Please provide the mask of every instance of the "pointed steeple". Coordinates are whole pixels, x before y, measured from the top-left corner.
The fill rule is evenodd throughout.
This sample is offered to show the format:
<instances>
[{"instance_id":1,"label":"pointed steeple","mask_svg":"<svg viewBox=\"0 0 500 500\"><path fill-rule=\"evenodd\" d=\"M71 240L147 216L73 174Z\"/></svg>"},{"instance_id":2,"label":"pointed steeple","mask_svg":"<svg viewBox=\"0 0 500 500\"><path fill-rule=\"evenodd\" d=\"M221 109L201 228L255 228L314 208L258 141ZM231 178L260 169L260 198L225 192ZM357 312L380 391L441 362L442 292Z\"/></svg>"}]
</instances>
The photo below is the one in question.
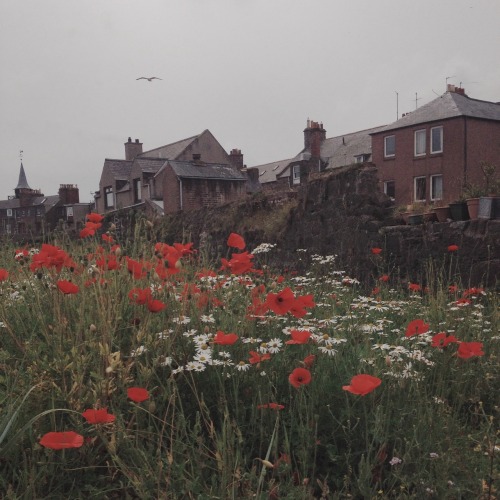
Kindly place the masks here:
<instances>
[{"instance_id":1,"label":"pointed steeple","mask_svg":"<svg viewBox=\"0 0 500 500\"><path fill-rule=\"evenodd\" d=\"M27 181L26 176L22 162L21 162L18 185L15 189L16 192L19 189L27 189L32 190L29 186Z\"/></svg>"}]
</instances>

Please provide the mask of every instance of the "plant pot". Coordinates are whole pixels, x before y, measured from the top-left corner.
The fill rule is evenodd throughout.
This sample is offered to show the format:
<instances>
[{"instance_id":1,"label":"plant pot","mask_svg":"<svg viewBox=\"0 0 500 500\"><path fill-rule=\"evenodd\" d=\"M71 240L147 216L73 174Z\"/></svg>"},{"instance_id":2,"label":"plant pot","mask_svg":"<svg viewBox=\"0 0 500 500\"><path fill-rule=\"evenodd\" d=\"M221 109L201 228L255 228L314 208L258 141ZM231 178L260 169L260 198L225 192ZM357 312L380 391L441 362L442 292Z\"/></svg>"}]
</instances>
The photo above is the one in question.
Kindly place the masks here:
<instances>
[{"instance_id":1,"label":"plant pot","mask_svg":"<svg viewBox=\"0 0 500 500\"><path fill-rule=\"evenodd\" d=\"M447 222L451 217L450 210L449 206L446 206L442 207L438 207L434 208L434 211L436 215L438 222Z\"/></svg>"},{"instance_id":2,"label":"plant pot","mask_svg":"<svg viewBox=\"0 0 500 500\"><path fill-rule=\"evenodd\" d=\"M455 221L459 221L468 220L469 216L466 201L460 202L450 203L449 206L450 211L451 219Z\"/></svg>"},{"instance_id":3,"label":"plant pot","mask_svg":"<svg viewBox=\"0 0 500 500\"><path fill-rule=\"evenodd\" d=\"M405 224L409 224L409 217L411 214L411 212L403 212L400 214Z\"/></svg>"},{"instance_id":4,"label":"plant pot","mask_svg":"<svg viewBox=\"0 0 500 500\"><path fill-rule=\"evenodd\" d=\"M481 197L479 201L479 206L478 219L500 219L500 197L494 196L489 197Z\"/></svg>"},{"instance_id":5,"label":"plant pot","mask_svg":"<svg viewBox=\"0 0 500 500\"><path fill-rule=\"evenodd\" d=\"M424 222L435 222L437 219L436 215L434 211L430 211L432 212L425 212L423 215L424 218Z\"/></svg>"},{"instance_id":6,"label":"plant pot","mask_svg":"<svg viewBox=\"0 0 500 500\"><path fill-rule=\"evenodd\" d=\"M424 215L422 214L410 214L408 218L408 224L411 225L416 225L423 224L424 220Z\"/></svg>"},{"instance_id":7,"label":"plant pot","mask_svg":"<svg viewBox=\"0 0 500 500\"><path fill-rule=\"evenodd\" d=\"M476 220L478 219L479 207L479 202L480 198L472 198L466 200L469 217L472 220Z\"/></svg>"}]
</instances>

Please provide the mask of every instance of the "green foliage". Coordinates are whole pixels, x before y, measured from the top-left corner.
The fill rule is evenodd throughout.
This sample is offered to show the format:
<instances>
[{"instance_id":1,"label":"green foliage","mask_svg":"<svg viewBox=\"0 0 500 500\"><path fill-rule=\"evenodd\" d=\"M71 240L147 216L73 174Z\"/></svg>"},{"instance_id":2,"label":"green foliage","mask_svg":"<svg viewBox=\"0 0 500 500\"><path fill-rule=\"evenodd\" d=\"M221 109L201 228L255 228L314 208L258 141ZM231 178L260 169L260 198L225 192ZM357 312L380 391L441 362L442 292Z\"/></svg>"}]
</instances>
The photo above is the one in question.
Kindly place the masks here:
<instances>
[{"instance_id":1,"label":"green foliage","mask_svg":"<svg viewBox=\"0 0 500 500\"><path fill-rule=\"evenodd\" d=\"M152 240L151 224L141 218L133 236L122 237L120 248L101 248L94 238L64 245L73 265L33 269L33 255L19 256L11 246L2 248L2 265L10 274L0 285L0 464L0 490L3 498L333 498L493 498L493 480L498 477L499 304L494 292L464 288L455 277L456 256L450 254L440 268L429 262L425 291L411 291L392 281L389 271L380 264L379 275L389 274L371 294L363 293L363 286L337 267L335 257L301 254L306 274L273 274L265 267L267 246L253 256L255 272L234 276L218 270L221 265L206 252L166 258ZM303 316L248 309L288 286L297 297L313 294L316 305ZM53 451L40 445L40 437L52 431L74 431L85 437L83 447ZM456 342L441 348L431 346L436 333L447 332L463 342L482 342L484 354L467 359L458 358ZM379 376L383 383L365 397L343 390L357 373ZM130 298L131 290L140 288L167 306L156 313ZM117 420L107 424L89 424L81 415L88 408L106 408ZM289 382L289 374L298 367L311 370L311 383L295 388ZM406 326L414 319L424 319L430 331L406 338ZM134 386L148 389L149 399L136 403L127 398L127 389ZM288 344L291 330L308 330L312 337L304 344ZM80 287L77 294L63 294L57 287L58 280L68 280ZM238 341L225 345L216 343L217 331L237 333ZM126 255L138 262L142 272L136 276L128 269ZM270 357L250 364L251 352ZM111 256L119 263L117 269L108 269ZM227 259L239 251L223 248ZM168 267L168 275L162 276L158 264Z\"/></svg>"}]
</instances>

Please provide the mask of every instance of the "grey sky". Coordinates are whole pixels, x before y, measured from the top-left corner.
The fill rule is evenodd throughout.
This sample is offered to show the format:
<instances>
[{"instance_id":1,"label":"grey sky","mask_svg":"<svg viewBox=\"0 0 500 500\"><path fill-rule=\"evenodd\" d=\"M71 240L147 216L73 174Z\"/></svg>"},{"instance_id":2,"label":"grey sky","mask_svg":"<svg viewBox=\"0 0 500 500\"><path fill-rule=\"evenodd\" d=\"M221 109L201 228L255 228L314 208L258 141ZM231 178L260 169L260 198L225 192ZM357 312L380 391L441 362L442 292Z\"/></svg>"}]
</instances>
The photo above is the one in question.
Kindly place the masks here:
<instances>
[{"instance_id":1,"label":"grey sky","mask_svg":"<svg viewBox=\"0 0 500 500\"><path fill-rule=\"evenodd\" d=\"M210 130L226 150L241 148L248 167L289 157L301 151L307 117L323 123L329 137L389 123L396 119L396 90L399 94L399 113L414 110L416 92L419 107L445 91L445 81L464 86L469 97L500 102L500 0L93 0L0 0L0 200L12 195L19 176L19 149L24 151L23 162L30 187L42 189L45 195L56 194L60 183L78 183L81 201L90 201L98 185L104 158L124 158L123 144L129 136L140 139L147 150ZM135 81L139 76L159 76L163 81Z\"/></svg>"}]
</instances>

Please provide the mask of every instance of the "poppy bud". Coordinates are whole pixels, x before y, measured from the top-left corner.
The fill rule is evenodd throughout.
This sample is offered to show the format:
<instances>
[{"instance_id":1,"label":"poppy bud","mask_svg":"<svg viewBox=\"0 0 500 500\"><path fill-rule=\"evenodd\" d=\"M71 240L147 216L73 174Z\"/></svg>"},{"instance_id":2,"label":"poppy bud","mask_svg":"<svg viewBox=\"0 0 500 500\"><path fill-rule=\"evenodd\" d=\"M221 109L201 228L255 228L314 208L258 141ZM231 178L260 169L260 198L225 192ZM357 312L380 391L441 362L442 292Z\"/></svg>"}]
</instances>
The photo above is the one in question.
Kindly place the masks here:
<instances>
[{"instance_id":1,"label":"poppy bud","mask_svg":"<svg viewBox=\"0 0 500 500\"><path fill-rule=\"evenodd\" d=\"M91 332L95 332L97 329L97 327L93 324L92 323L89 327L89 329Z\"/></svg>"}]
</instances>

